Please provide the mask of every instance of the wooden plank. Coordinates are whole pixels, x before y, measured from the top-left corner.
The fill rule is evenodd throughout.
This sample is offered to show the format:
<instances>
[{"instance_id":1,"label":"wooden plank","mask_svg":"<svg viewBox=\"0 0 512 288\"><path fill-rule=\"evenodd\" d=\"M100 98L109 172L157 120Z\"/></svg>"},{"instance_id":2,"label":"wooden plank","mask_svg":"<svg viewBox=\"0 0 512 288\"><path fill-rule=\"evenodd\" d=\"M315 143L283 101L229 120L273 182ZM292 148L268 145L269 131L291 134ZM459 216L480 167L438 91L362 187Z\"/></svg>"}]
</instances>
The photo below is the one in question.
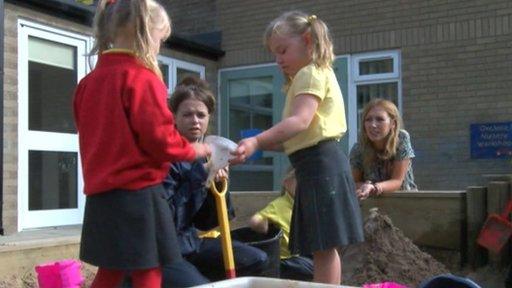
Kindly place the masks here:
<instances>
[{"instance_id":1,"label":"wooden plank","mask_svg":"<svg viewBox=\"0 0 512 288\"><path fill-rule=\"evenodd\" d=\"M380 212L389 216L393 222L394 225L398 228L417 245L444 249L457 250L461 251L466 244L462 239L466 232L464 226L466 214L465 207L465 197L466 191L429 191L409 192L402 191L371 198L361 202L362 213L366 217L370 208L374 207L378 207Z\"/></svg>"},{"instance_id":2,"label":"wooden plank","mask_svg":"<svg viewBox=\"0 0 512 288\"><path fill-rule=\"evenodd\" d=\"M512 174L483 174L483 176L486 180L488 183L494 181L502 181L512 183Z\"/></svg>"},{"instance_id":3,"label":"wooden plank","mask_svg":"<svg viewBox=\"0 0 512 288\"><path fill-rule=\"evenodd\" d=\"M487 216L487 188L482 186L469 186L466 191L467 238L466 250L467 258L467 262L470 267L474 269L485 265L488 260L487 250L476 243L476 240L485 221Z\"/></svg>"},{"instance_id":4,"label":"wooden plank","mask_svg":"<svg viewBox=\"0 0 512 288\"><path fill-rule=\"evenodd\" d=\"M256 192L231 192L231 198L233 205L235 209L235 218L231 222L231 230L242 227L247 226L249 220L252 215L263 208L269 203L280 195L280 192L270 191L260 191Z\"/></svg>"},{"instance_id":5,"label":"wooden plank","mask_svg":"<svg viewBox=\"0 0 512 288\"><path fill-rule=\"evenodd\" d=\"M488 183L487 204L487 208L488 214L494 213L499 214L503 211L507 203L510 199L510 183L507 181L492 181ZM510 245L507 244L499 254L495 254L490 251L488 255L489 259L489 263L497 267L505 267L510 261Z\"/></svg>"}]
</instances>

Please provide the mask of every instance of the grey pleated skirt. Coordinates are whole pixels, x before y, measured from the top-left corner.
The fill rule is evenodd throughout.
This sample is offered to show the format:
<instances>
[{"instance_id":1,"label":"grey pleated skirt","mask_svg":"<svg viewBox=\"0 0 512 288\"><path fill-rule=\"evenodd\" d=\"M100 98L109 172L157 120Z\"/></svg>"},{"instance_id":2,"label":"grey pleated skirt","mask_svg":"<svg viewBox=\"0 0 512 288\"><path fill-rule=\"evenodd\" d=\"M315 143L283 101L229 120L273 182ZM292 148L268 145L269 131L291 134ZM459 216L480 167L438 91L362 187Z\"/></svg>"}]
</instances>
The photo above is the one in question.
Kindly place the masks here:
<instances>
[{"instance_id":1,"label":"grey pleated skirt","mask_svg":"<svg viewBox=\"0 0 512 288\"><path fill-rule=\"evenodd\" d=\"M290 240L289 247L292 253L306 255L319 251L340 247L364 241L362 218L349 163L338 142L333 139L321 142L314 146L299 150L288 156L295 170L297 181L297 185L291 223Z\"/></svg>"},{"instance_id":2,"label":"grey pleated skirt","mask_svg":"<svg viewBox=\"0 0 512 288\"><path fill-rule=\"evenodd\" d=\"M80 259L90 264L103 268L125 270L147 269L162 266L182 259L178 245L172 213L165 198L165 191L161 184L137 190L125 190L119 189L87 197L86 201L80 251Z\"/></svg>"}]
</instances>

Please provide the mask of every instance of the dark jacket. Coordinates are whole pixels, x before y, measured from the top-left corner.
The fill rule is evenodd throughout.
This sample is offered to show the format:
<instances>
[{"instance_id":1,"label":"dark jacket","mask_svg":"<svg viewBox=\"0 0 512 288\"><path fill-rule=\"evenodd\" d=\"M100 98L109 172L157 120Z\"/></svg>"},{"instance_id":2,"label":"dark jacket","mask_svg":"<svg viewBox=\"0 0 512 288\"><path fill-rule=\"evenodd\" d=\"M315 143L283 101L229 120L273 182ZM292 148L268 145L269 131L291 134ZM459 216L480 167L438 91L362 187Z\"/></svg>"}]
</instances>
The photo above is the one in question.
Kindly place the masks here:
<instances>
[{"instance_id":1,"label":"dark jacket","mask_svg":"<svg viewBox=\"0 0 512 288\"><path fill-rule=\"evenodd\" d=\"M198 235L198 230L206 231L214 228L218 226L215 201L214 197L205 187L205 182L207 178L207 172L204 167L204 160L200 160L193 162L181 162L172 164L168 175L164 181L164 186L168 193L168 202L174 214L174 221L182 255L185 256L197 252L201 244L202 240ZM234 212L228 192L226 197L227 201L229 219L234 218Z\"/></svg>"}]
</instances>

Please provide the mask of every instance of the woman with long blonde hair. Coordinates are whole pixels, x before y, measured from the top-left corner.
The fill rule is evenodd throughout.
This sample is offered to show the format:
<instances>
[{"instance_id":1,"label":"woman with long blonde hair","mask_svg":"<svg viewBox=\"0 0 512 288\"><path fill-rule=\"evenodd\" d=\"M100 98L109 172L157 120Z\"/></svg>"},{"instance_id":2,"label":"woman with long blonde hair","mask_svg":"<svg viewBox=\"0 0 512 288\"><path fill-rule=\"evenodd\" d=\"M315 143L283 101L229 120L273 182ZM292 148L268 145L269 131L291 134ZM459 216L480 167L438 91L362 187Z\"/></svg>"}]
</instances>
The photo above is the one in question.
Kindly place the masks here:
<instances>
[{"instance_id":1,"label":"woman with long blonde hair","mask_svg":"<svg viewBox=\"0 0 512 288\"><path fill-rule=\"evenodd\" d=\"M350 154L350 160L352 168L352 173L356 183L358 198L365 199L370 196L398 190L417 190L417 186L414 182L411 159L415 157L408 132L402 129L402 121L397 108L393 102L383 99L373 99L363 108L362 118L363 124L361 129L359 142L352 147Z\"/></svg>"}]
</instances>

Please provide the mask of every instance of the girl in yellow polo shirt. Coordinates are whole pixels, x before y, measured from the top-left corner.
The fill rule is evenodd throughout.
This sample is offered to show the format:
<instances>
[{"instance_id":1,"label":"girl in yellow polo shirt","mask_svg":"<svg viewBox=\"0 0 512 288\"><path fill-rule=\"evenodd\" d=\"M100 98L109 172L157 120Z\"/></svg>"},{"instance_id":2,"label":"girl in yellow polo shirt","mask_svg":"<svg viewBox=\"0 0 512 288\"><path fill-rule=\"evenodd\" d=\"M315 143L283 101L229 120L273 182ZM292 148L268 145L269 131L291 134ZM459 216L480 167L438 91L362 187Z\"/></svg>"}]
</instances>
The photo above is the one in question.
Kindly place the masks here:
<instances>
[{"instance_id":1,"label":"girl in yellow polo shirt","mask_svg":"<svg viewBox=\"0 0 512 288\"><path fill-rule=\"evenodd\" d=\"M341 284L341 265L340 248L346 245L363 241L362 219L348 160L339 144L339 140L347 130L342 94L335 75L331 67L334 57L331 39L326 24L315 16L293 11L282 15L270 23L264 35L265 44L276 59L287 80L284 88L287 96L281 122L256 136L244 139L239 144L233 163L241 162L258 150L282 150L288 155L296 174L297 186L291 223L290 240L290 249L292 254L313 255L314 265L314 282Z\"/></svg>"}]
</instances>

